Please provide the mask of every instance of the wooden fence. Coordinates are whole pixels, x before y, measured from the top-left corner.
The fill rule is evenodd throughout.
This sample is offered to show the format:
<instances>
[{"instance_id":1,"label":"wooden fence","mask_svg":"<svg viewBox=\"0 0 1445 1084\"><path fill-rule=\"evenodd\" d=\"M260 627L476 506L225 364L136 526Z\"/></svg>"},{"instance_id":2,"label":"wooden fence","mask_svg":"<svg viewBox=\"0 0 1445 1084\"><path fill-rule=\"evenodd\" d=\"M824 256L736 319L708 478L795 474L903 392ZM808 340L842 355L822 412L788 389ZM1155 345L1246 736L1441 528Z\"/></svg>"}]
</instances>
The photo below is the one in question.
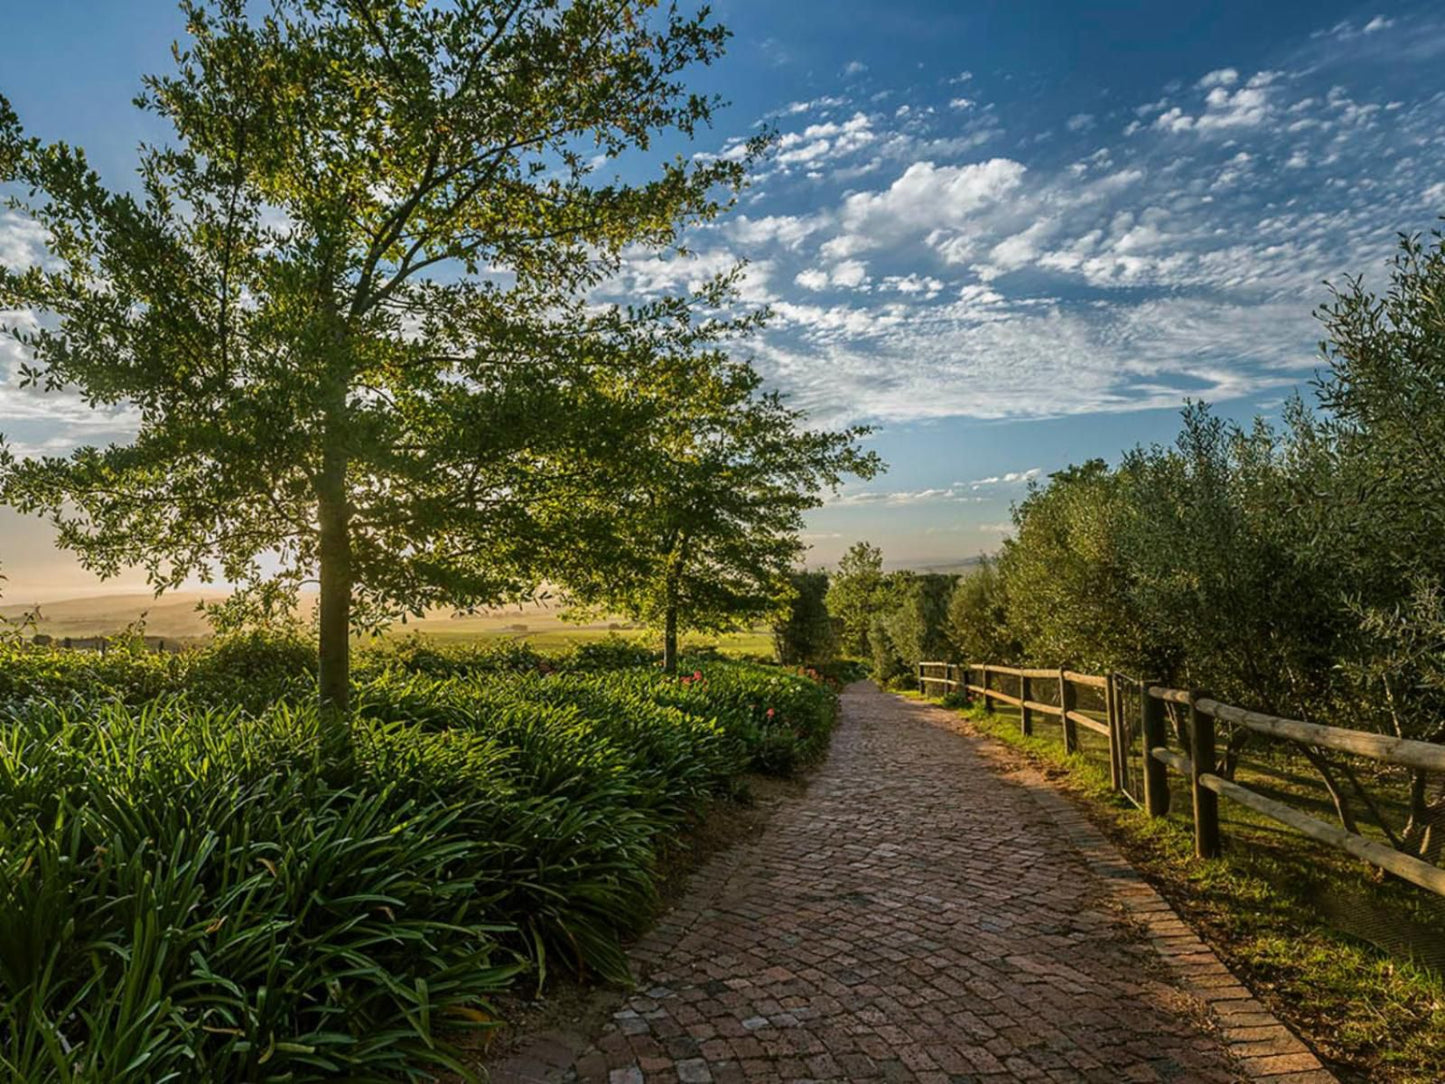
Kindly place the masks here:
<instances>
[{"instance_id":1,"label":"wooden fence","mask_svg":"<svg viewBox=\"0 0 1445 1084\"><path fill-rule=\"evenodd\" d=\"M1132 739L1124 714L1124 692L1131 685L1140 702L1142 805L1151 817L1165 816L1171 806L1168 772L1171 768L1190 780L1196 855L1207 858L1219 856L1221 844L1218 803L1221 796L1439 895L1445 896L1445 869L1299 811L1216 773L1215 733L1218 722L1314 748L1344 752L1386 764L1418 770L1445 772L1445 746L1272 716L1221 703L1201 693L1124 679L1121 675L1085 675L1062 668L1056 670L928 662L918 665L919 689L965 690L981 697L985 712L997 701L1019 707L1022 733L1032 733L1034 714L1053 715L1061 720L1065 749L1076 751L1078 725L1097 731L1109 738L1110 780L1116 790L1126 790ZM1166 715L1169 704L1177 705L1187 714L1187 752L1168 748ZM1103 690L1105 708L1103 722L1075 709L1074 690L1081 685ZM1034 682L1057 682L1058 704L1035 700ZM1017 696L990 686L994 675L1016 679Z\"/></svg>"}]
</instances>

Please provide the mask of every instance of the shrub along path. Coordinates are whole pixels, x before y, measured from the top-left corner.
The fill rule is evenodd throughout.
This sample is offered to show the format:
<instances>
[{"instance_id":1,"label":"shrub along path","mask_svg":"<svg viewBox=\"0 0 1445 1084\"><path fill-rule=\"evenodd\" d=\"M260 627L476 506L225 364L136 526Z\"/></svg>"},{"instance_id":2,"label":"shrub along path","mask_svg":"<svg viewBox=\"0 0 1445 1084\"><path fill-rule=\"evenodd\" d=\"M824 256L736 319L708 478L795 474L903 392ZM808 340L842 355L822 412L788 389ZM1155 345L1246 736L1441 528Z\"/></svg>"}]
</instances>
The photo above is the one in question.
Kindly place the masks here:
<instances>
[{"instance_id":1,"label":"shrub along path","mask_svg":"<svg viewBox=\"0 0 1445 1084\"><path fill-rule=\"evenodd\" d=\"M1251 997L1090 825L1036 775L997 762L995 745L965 732L954 713L896 698L859 683L848 690L831 755L803 798L780 809L764 836L710 861L679 905L632 951L640 984L603 1035L577 1056L553 1041L493 1069L493 1081L725 1082L739 1080L885 1080L1224 1081L1264 1078L1280 1084L1333 1081L1307 1050Z\"/></svg>"}]
</instances>

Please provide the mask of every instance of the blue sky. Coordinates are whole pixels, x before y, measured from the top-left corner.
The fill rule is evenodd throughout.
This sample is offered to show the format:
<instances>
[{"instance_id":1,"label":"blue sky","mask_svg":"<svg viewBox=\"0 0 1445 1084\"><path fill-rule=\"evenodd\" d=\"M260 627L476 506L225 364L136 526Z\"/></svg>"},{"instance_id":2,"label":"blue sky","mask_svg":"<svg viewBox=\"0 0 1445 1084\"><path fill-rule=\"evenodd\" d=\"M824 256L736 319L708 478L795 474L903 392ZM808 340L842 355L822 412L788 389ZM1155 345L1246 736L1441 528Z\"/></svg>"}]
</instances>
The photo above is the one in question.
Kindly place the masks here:
<instances>
[{"instance_id":1,"label":"blue sky","mask_svg":"<svg viewBox=\"0 0 1445 1084\"><path fill-rule=\"evenodd\" d=\"M695 145L658 150L727 155L761 123L776 126L780 142L733 217L691 236L692 260L663 260L638 252L613 288L618 297L673 289L742 258L751 261L744 296L773 306L777 317L753 351L759 368L822 422L870 421L891 471L873 483L852 486L810 520L815 563L833 560L849 541L866 536L896 561L945 562L995 547L1028 477L1173 434L1177 407L1186 396L1205 398L1233 417L1271 412L1316 366L1318 330L1311 311L1327 297L1321 282L1357 272L1377 281L1399 231L1428 230L1445 210L1445 15L1436 4L1064 2L720 0L714 11L736 33L727 57L699 80L733 102ZM0 85L32 132L82 143L109 180L124 185L146 120L129 107L141 72L163 68L180 21L169 2L56 2L7 11ZM0 431L28 448L113 438L125 418L90 419L76 403L38 402L11 387L0 355ZM5 519L0 559L14 575L43 563L43 539ZM30 243L17 223L0 221L0 260L23 258Z\"/></svg>"}]
</instances>

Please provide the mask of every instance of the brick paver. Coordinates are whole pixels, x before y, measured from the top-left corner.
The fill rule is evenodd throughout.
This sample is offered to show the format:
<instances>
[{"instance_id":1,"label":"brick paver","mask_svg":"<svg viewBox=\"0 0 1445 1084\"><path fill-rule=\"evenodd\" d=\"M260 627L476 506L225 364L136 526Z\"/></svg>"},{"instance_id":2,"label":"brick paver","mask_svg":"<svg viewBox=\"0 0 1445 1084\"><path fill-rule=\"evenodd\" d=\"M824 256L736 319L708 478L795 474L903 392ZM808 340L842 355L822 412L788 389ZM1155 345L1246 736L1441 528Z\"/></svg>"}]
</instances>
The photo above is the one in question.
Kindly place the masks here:
<instances>
[{"instance_id":1,"label":"brick paver","mask_svg":"<svg viewBox=\"0 0 1445 1084\"><path fill-rule=\"evenodd\" d=\"M1290 1084L1333 1080L1309 1051L1254 999L1069 803L1028 772L1008 771L991 759L991 742L963 732L956 715L856 685L849 689L831 755L802 799L782 807L761 838L717 857L699 873L686 896L632 952L640 984L602 1036L560 1058L538 1059L527 1051L491 1072L495 1082L583 1080L610 1084L799 1081L1225 1081L1263 1078Z\"/></svg>"}]
</instances>

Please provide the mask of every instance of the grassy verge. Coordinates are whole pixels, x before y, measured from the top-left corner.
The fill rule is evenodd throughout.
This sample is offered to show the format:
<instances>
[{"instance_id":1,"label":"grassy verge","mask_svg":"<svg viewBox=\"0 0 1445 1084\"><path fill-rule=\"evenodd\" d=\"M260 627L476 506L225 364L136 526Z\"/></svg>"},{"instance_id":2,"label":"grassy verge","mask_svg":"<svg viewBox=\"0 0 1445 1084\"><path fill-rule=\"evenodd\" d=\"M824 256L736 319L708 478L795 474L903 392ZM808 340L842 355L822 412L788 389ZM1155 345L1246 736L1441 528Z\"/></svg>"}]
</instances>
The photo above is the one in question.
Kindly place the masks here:
<instances>
[{"instance_id":1,"label":"grassy verge","mask_svg":"<svg viewBox=\"0 0 1445 1084\"><path fill-rule=\"evenodd\" d=\"M1439 900L1408 885L1380 878L1363 865L1227 802L1221 805L1225 855L1214 861L1195 859L1187 784L1175 778L1171 815L1154 821L1110 789L1104 740L1084 731L1081 753L1065 755L1056 724L1040 721L1033 736L1021 735L1017 711L1000 708L991 716L975 708L960 711L976 730L1011 745L1051 771L1135 864L1270 1008L1311 1043L1344 1079L1416 1084L1445 1080L1445 978L1412 948L1445 940ZM1240 781L1280 795L1296 790L1305 799L1312 789L1276 764L1260 763L1241 769Z\"/></svg>"}]
</instances>

